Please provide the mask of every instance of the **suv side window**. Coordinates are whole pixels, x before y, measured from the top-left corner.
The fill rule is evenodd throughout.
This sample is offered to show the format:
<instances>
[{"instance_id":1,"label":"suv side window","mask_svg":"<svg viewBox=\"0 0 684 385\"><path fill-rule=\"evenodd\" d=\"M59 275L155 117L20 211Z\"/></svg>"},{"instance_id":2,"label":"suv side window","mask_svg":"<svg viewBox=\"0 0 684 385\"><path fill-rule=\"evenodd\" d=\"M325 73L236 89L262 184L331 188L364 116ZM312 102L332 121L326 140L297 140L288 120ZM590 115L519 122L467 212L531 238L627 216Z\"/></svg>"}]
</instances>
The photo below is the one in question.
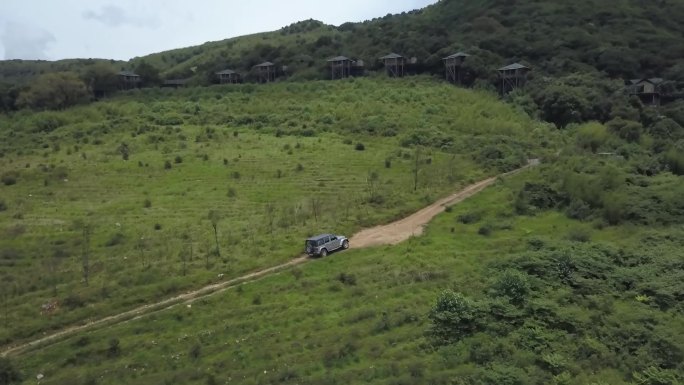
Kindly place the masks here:
<instances>
[{"instance_id":1,"label":"suv side window","mask_svg":"<svg viewBox=\"0 0 684 385\"><path fill-rule=\"evenodd\" d=\"M330 239L330 241L334 241L338 239L337 238L336 236L332 236Z\"/></svg>"},{"instance_id":2,"label":"suv side window","mask_svg":"<svg viewBox=\"0 0 684 385\"><path fill-rule=\"evenodd\" d=\"M328 236L326 236L323 241L324 245L325 244L330 242L330 237Z\"/></svg>"}]
</instances>

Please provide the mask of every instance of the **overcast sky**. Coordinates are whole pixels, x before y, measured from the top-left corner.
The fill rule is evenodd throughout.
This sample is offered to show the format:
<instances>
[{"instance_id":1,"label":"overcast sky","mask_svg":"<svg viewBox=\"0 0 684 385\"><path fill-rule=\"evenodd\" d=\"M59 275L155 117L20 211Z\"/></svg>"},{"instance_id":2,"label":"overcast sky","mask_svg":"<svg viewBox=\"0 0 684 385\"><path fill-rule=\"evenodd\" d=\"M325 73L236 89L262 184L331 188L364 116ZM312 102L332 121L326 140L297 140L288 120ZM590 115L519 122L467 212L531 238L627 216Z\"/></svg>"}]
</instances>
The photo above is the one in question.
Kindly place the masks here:
<instances>
[{"instance_id":1,"label":"overcast sky","mask_svg":"<svg viewBox=\"0 0 684 385\"><path fill-rule=\"evenodd\" d=\"M176 48L180 48L252 33L275 30L294 22L313 18L329 24L338 25L348 21L360 21L424 7L438 0L348 0L342 1L320 0L96 0L0 0L0 58L13 59L109 58L127 60L134 57Z\"/></svg>"}]
</instances>

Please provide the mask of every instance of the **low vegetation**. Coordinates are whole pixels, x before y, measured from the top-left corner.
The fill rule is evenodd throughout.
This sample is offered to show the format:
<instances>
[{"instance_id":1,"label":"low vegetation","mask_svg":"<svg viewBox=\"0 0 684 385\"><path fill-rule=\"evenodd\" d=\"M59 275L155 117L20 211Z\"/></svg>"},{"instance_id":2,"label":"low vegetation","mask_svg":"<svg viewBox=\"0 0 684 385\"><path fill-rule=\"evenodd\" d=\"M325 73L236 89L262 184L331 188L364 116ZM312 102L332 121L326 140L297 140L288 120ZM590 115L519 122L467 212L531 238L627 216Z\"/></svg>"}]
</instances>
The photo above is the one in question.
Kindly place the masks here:
<instances>
[{"instance_id":1,"label":"low vegetation","mask_svg":"<svg viewBox=\"0 0 684 385\"><path fill-rule=\"evenodd\" d=\"M553 152L558 137L552 128L532 121L485 93L473 93L418 78L405 82L366 80L275 85L259 88L249 85L186 90L175 93L151 90L61 112L19 113L0 117L0 167L3 173L0 247L4 322L0 334L3 345L88 318L111 314L192 288L283 262L301 253L304 237L326 230L349 234L358 229L395 219L480 178L518 167L529 158Z\"/></svg>"}]
</instances>

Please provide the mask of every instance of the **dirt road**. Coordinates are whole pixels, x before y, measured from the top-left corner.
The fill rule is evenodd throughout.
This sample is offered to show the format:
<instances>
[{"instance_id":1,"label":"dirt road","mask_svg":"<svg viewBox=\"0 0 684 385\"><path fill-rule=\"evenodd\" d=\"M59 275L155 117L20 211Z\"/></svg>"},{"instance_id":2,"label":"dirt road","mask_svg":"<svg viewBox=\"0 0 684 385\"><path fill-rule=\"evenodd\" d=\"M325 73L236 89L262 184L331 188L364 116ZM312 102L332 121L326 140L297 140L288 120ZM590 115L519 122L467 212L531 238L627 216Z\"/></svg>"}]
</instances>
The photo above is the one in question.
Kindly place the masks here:
<instances>
[{"instance_id":1,"label":"dirt road","mask_svg":"<svg viewBox=\"0 0 684 385\"><path fill-rule=\"evenodd\" d=\"M486 179L468 186L462 190L444 198L439 200L432 204L405 218L386 225L379 226L363 230L353 236L350 240L350 247L355 248L363 248L381 245L394 245L403 242L412 236L416 236L422 234L424 228L434 217L442 212L449 206L456 204L481 191L495 182L497 178L514 174L519 172L526 168L540 164L538 160L530 160L527 166L505 174Z\"/></svg>"},{"instance_id":2,"label":"dirt road","mask_svg":"<svg viewBox=\"0 0 684 385\"><path fill-rule=\"evenodd\" d=\"M149 304L118 314L72 326L34 340L13 346L4 347L0 356L17 355L62 340L80 332L91 330L135 319L182 304L188 304L198 299L227 290L306 262L310 260L307 256L300 256L286 263L257 271L226 281L206 286L197 290L178 295L161 301ZM477 193L492 184L500 177L517 173L531 166L538 164L537 160L532 160L524 167L511 172L475 183L456 193L442 199L405 218L392 223L363 230L350 238L350 244L352 248L363 248L382 245L393 245L401 242L415 235L421 234L425 225L448 206L453 205Z\"/></svg>"}]
</instances>

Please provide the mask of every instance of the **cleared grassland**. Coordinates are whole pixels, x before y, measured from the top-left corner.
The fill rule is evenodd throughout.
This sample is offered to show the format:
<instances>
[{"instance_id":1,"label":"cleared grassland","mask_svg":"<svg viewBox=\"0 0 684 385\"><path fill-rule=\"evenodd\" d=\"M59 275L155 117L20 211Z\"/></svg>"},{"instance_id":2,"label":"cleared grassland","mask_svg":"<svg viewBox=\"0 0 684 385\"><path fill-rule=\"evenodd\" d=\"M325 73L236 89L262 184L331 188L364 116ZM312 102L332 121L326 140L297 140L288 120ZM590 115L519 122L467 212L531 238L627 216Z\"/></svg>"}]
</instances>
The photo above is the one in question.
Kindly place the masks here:
<instances>
[{"instance_id":1,"label":"cleared grassland","mask_svg":"<svg viewBox=\"0 0 684 385\"><path fill-rule=\"evenodd\" d=\"M191 89L174 92L151 90L61 112L20 113L0 117L0 173L15 180L0 185L0 196L6 208L0 212L0 273L3 279L3 304L0 341L11 343L62 326L112 314L189 289L239 276L250 271L281 263L299 254L304 236L326 231L346 233L401 217L477 179L511 169L529 158L553 151L554 133L495 100L495 96L460 90L419 78L405 81L366 80ZM217 250L209 212L218 214L215 218L220 254ZM88 254L88 286L84 281L84 254Z\"/></svg>"},{"instance_id":2,"label":"cleared grassland","mask_svg":"<svg viewBox=\"0 0 684 385\"><path fill-rule=\"evenodd\" d=\"M668 233L672 240L653 250L658 255L668 255L682 230L615 227L597 230L552 211L534 216L515 216L512 202L527 174L522 174L509 181L502 182L437 217L422 236L398 245L343 252L193 303L105 329L75 337L22 357L21 367L25 374L45 374L45 384L73 383L229 383L252 384L284 383L317 384L354 383L451 383L456 379L478 380L491 384L497 378L530 378L530 383L551 383L559 379L558 369L548 369L547 357L561 357L566 384L600 383L625 384L630 383L609 351L613 349L612 325L631 325L647 318L655 325L654 334L671 336L671 343L681 345L682 320L635 299L633 290L615 297L597 292L585 297L572 296L567 285L546 282L540 276L528 275L532 289L525 310L509 307L492 295L492 287L501 271L520 260L531 269L541 267L525 260L538 254L538 246L550 253L539 260L554 264L554 253L573 249L576 258L594 248L599 250L621 247L639 248L643 240ZM430 326L427 316L438 292L446 288L462 292L480 302L491 301L501 319L487 326L486 331L466 338L456 344L434 349L425 335ZM579 229L588 233L594 244L567 241ZM605 278L598 278L585 286L601 285ZM491 227L491 233L482 236L481 227ZM596 354L602 355L606 361L596 363ZM465 217L476 218L463 223Z\"/></svg>"}]
</instances>

